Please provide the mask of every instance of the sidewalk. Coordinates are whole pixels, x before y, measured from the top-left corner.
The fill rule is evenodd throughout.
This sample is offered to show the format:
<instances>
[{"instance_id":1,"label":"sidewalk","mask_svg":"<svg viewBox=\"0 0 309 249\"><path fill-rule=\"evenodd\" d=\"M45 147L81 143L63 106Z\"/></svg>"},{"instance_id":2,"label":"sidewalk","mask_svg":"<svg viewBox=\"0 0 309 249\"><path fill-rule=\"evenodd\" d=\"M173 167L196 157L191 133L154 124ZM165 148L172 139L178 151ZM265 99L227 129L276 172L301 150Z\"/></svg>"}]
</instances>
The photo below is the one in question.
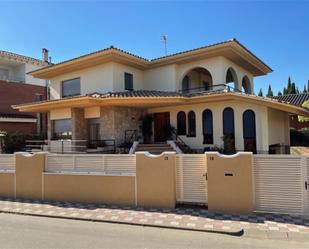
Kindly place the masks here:
<instances>
[{"instance_id":1,"label":"sidewalk","mask_svg":"<svg viewBox=\"0 0 309 249\"><path fill-rule=\"evenodd\" d=\"M263 237L271 235L275 237L287 237L291 234L299 234L309 239L309 217L273 214L239 215L212 213L202 208L191 208L181 207L174 209L151 209L102 205L94 204L76 204L65 202L56 202L40 201L22 200L6 198L0 198L0 212L52 217L118 223L169 228L212 232L225 233L233 235L242 235L243 231L248 235Z\"/></svg>"}]
</instances>

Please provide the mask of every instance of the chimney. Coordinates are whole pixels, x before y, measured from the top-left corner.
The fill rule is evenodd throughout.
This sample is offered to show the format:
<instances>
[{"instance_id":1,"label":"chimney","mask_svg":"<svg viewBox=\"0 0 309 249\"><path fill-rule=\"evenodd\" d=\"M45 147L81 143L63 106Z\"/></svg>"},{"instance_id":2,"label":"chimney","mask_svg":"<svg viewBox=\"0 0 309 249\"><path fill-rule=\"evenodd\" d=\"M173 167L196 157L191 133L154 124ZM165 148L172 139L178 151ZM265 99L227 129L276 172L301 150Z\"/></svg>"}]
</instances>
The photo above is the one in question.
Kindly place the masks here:
<instances>
[{"instance_id":1,"label":"chimney","mask_svg":"<svg viewBox=\"0 0 309 249\"><path fill-rule=\"evenodd\" d=\"M49 59L48 54L48 50L45 48L43 48L42 51L42 61L48 63L48 57Z\"/></svg>"}]
</instances>

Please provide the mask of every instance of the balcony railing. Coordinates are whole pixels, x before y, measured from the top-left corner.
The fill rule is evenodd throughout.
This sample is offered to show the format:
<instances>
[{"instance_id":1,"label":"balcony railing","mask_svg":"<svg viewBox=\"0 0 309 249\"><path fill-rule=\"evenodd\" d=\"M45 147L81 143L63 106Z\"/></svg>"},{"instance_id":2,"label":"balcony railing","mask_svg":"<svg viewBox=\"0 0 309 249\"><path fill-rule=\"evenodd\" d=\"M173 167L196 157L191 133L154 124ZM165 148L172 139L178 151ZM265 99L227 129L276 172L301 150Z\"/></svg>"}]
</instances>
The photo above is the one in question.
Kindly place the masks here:
<instances>
[{"instance_id":1,"label":"balcony railing","mask_svg":"<svg viewBox=\"0 0 309 249\"><path fill-rule=\"evenodd\" d=\"M115 153L116 149L115 141L114 139L100 140L70 140L63 139L59 140L26 140L26 150L30 152L44 151L54 153L64 154L87 153Z\"/></svg>"},{"instance_id":2,"label":"balcony railing","mask_svg":"<svg viewBox=\"0 0 309 249\"><path fill-rule=\"evenodd\" d=\"M182 93L183 94L191 94L207 92L223 91L230 92L243 92L239 90L226 84L217 84L219 85L214 85L206 87L200 87L192 88L182 89L178 91Z\"/></svg>"},{"instance_id":3,"label":"balcony railing","mask_svg":"<svg viewBox=\"0 0 309 249\"><path fill-rule=\"evenodd\" d=\"M6 76L0 75L0 80L14 82L19 82L23 83L25 82L25 78L24 77L10 76Z\"/></svg>"}]
</instances>

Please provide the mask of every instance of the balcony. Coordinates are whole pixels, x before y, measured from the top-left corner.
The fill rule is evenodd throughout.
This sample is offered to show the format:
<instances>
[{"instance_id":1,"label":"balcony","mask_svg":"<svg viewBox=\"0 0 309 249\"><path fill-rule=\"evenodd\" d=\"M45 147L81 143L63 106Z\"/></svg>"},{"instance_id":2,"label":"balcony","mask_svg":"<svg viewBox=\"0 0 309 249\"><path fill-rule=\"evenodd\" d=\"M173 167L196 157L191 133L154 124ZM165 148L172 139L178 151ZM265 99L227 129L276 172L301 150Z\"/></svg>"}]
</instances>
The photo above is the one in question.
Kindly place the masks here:
<instances>
[{"instance_id":1,"label":"balcony","mask_svg":"<svg viewBox=\"0 0 309 249\"><path fill-rule=\"evenodd\" d=\"M219 85L215 85L204 87L200 87L188 88L179 90L180 93L185 94L189 94L187 95L194 94L206 93L217 92L238 92L242 93L243 92L227 84L217 84Z\"/></svg>"}]
</instances>

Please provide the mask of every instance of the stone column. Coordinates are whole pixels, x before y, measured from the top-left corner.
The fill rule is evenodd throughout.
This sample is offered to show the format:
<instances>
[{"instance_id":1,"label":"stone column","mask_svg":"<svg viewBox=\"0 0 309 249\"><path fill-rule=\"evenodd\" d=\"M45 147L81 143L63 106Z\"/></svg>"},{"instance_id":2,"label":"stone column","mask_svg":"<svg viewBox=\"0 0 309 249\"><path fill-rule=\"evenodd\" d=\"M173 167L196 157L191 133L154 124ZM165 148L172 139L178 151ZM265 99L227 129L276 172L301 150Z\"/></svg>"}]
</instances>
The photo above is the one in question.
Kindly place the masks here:
<instances>
[{"instance_id":1,"label":"stone column","mask_svg":"<svg viewBox=\"0 0 309 249\"><path fill-rule=\"evenodd\" d=\"M84 117L84 109L78 108L72 108L72 139L75 140L86 140L88 139L87 134L87 121Z\"/></svg>"},{"instance_id":2,"label":"stone column","mask_svg":"<svg viewBox=\"0 0 309 249\"><path fill-rule=\"evenodd\" d=\"M103 107L101 108L100 121L100 136L102 140L107 139L115 139L115 128L114 111L114 107Z\"/></svg>"},{"instance_id":3,"label":"stone column","mask_svg":"<svg viewBox=\"0 0 309 249\"><path fill-rule=\"evenodd\" d=\"M52 139L53 133L53 126L52 122L53 122L50 118L50 112L48 112L47 115L47 139L50 140Z\"/></svg>"}]
</instances>

